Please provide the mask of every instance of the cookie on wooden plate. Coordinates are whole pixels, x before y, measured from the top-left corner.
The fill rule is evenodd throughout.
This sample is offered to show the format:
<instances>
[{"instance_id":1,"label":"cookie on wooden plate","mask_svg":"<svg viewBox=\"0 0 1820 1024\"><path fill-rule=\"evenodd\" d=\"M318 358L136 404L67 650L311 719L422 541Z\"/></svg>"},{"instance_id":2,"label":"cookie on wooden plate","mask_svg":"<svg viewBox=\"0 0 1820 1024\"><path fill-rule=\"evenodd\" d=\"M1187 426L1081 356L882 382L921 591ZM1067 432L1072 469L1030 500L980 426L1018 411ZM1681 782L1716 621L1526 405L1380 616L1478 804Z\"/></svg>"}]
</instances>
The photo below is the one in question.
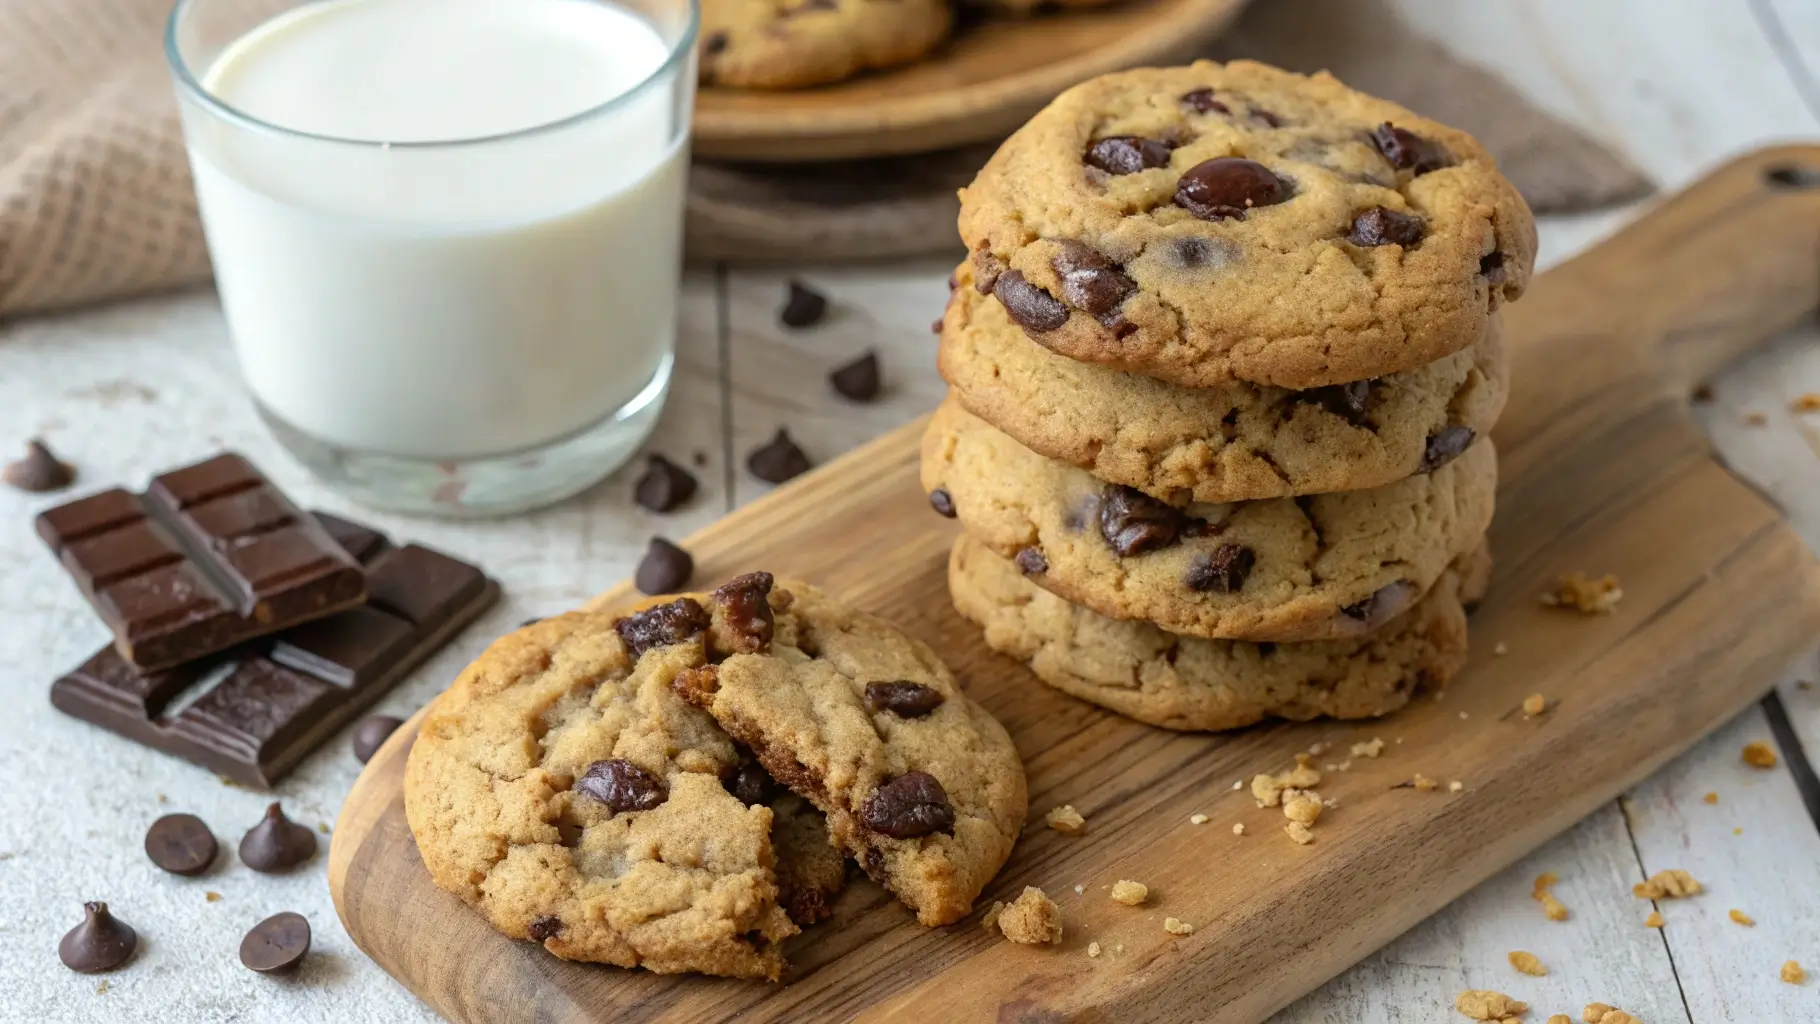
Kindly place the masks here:
<instances>
[{"instance_id":1,"label":"cookie on wooden plate","mask_svg":"<svg viewBox=\"0 0 1820 1024\"><path fill-rule=\"evenodd\" d=\"M699 76L704 84L739 88L790 89L831 83L868 70L882 69L920 59L949 35L953 18L948 0L703 0Z\"/></svg>"}]
</instances>

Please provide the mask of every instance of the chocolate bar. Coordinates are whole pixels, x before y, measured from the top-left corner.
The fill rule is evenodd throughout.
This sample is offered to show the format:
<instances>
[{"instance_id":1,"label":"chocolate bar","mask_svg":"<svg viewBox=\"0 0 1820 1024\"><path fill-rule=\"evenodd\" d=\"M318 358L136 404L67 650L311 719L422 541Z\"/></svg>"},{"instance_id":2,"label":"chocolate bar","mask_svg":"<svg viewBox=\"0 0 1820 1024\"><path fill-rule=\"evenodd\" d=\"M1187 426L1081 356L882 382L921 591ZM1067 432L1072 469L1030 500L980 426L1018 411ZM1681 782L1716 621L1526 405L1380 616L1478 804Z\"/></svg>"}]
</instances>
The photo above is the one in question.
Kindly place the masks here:
<instances>
[{"instance_id":1,"label":"chocolate bar","mask_svg":"<svg viewBox=\"0 0 1820 1024\"><path fill-rule=\"evenodd\" d=\"M172 667L361 603L367 596L362 567L243 457L230 453L154 478L142 496L116 488L48 510L37 517L37 531L111 630L120 656L144 672Z\"/></svg>"},{"instance_id":2,"label":"chocolate bar","mask_svg":"<svg viewBox=\"0 0 1820 1024\"><path fill-rule=\"evenodd\" d=\"M364 566L368 602L211 657L159 672L141 673L109 645L51 686L51 701L59 710L151 747L184 758L249 787L268 789L338 728L363 711L489 607L498 598L499 586L474 566L418 545L394 546L379 533L358 524L317 512L309 525L324 532L356 565Z\"/></svg>"}]
</instances>

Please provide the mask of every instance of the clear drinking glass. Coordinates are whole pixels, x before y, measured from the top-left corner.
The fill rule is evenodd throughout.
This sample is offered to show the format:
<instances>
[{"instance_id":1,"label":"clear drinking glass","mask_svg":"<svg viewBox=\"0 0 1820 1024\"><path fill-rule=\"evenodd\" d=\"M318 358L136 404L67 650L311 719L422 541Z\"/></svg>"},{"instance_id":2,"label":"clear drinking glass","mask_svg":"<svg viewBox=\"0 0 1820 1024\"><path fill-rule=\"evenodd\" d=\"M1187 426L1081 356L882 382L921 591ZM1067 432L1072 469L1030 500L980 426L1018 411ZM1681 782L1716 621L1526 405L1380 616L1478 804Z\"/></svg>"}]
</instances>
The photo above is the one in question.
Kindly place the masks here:
<instances>
[{"instance_id":1,"label":"clear drinking glass","mask_svg":"<svg viewBox=\"0 0 1820 1024\"><path fill-rule=\"evenodd\" d=\"M217 284L243 373L259 411L282 444L314 472L363 503L393 510L449 515L501 514L545 504L582 490L624 462L651 431L667 393L674 352L698 7L692 0L178 0L165 40Z\"/></svg>"}]
</instances>

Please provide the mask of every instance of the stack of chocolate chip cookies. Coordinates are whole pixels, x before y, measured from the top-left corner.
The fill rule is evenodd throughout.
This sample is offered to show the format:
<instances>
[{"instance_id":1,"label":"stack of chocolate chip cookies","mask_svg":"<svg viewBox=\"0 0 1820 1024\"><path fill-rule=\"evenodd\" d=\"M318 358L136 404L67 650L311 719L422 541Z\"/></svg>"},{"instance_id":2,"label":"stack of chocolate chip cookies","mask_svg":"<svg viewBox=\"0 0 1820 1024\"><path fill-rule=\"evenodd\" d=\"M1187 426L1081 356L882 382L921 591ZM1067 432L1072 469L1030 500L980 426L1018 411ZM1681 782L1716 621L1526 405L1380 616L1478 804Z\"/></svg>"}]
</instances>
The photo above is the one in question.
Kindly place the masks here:
<instances>
[{"instance_id":1,"label":"stack of chocolate chip cookies","mask_svg":"<svg viewBox=\"0 0 1820 1024\"><path fill-rule=\"evenodd\" d=\"M921 475L934 507L966 528L949 561L952 599L995 649L1025 660L1045 683L1151 724L1180 729L1229 729L1267 718L1370 717L1402 707L1419 688L1442 686L1466 661L1465 605L1482 594L1490 569L1483 539L1493 512L1498 460L1487 435L1505 403L1508 381L1497 310L1523 293L1537 245L1529 209L1474 138L1321 76L1305 77L1247 61L1105 75L1065 93L1005 142L962 197L961 232L972 254L957 272L941 327L940 368L952 390L926 433Z\"/></svg>"}]
</instances>

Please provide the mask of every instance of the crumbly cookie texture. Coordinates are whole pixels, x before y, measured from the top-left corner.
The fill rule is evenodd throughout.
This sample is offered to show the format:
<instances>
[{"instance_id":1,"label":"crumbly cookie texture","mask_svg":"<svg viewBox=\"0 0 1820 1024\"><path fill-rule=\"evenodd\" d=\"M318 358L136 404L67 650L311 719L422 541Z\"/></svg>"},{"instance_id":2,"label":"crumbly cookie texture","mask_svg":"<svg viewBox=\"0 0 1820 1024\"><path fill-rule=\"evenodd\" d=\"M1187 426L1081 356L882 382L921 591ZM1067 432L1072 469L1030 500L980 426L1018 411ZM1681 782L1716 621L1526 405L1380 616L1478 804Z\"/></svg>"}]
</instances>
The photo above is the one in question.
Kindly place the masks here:
<instances>
[{"instance_id":1,"label":"crumbly cookie texture","mask_svg":"<svg viewBox=\"0 0 1820 1024\"><path fill-rule=\"evenodd\" d=\"M702 0L699 78L705 84L744 88L796 88L831 83L870 70L886 68L916 60L946 40L952 26L952 11L946 0Z\"/></svg>"},{"instance_id":2,"label":"crumbly cookie texture","mask_svg":"<svg viewBox=\"0 0 1820 1024\"><path fill-rule=\"evenodd\" d=\"M943 490L968 533L1017 564L1032 581L1064 598L1115 619L1145 620L1176 633L1215 639L1286 642L1338 639L1366 635L1415 603L1454 559L1476 548L1492 517L1497 473L1496 454L1483 440L1437 470L1370 490L1175 509L1130 488L1105 484L1084 471L1037 455L949 399L936 412L923 440L921 473L925 491Z\"/></svg>"},{"instance_id":3,"label":"crumbly cookie texture","mask_svg":"<svg viewBox=\"0 0 1820 1024\"><path fill-rule=\"evenodd\" d=\"M1026 945L1058 945L1063 937L1063 918L1061 909L1039 888L1027 885L1018 898L1009 904L995 903L988 916L988 927L995 928L1009 941Z\"/></svg>"},{"instance_id":4,"label":"crumbly cookie texture","mask_svg":"<svg viewBox=\"0 0 1820 1024\"><path fill-rule=\"evenodd\" d=\"M1026 783L1021 761L1004 727L966 696L933 650L877 618L846 607L809 584L773 582L757 573L730 583L702 602L712 609L710 649L727 657L676 674L675 692L708 712L727 732L750 748L774 778L824 811L834 844L932 926L958 921L1006 860L1026 818Z\"/></svg>"},{"instance_id":5,"label":"crumbly cookie texture","mask_svg":"<svg viewBox=\"0 0 1820 1024\"><path fill-rule=\"evenodd\" d=\"M1508 391L1507 359L1495 316L1484 339L1465 350L1405 372L1371 380L1298 391L1236 381L1207 388L1190 388L1057 355L1026 337L997 301L976 291L972 266L962 264L944 317L938 363L962 405L1040 454L1077 466L1108 482L1130 486L1173 503L1226 502L1377 487L1414 474L1461 438L1486 435L1503 409Z\"/></svg>"},{"instance_id":6,"label":"crumbly cookie texture","mask_svg":"<svg viewBox=\"0 0 1820 1024\"><path fill-rule=\"evenodd\" d=\"M983 290L989 291L1034 340L1059 353L1192 386L1216 386L1234 379L1300 390L1404 372L1478 343L1498 306L1521 296L1532 270L1537 240L1531 212L1482 146L1469 135L1348 88L1326 73L1306 77L1252 62L1201 62L1186 67L1136 70L1101 76L1065 92L1010 137L961 196L960 228Z\"/></svg>"},{"instance_id":7,"label":"crumbly cookie texture","mask_svg":"<svg viewBox=\"0 0 1820 1024\"><path fill-rule=\"evenodd\" d=\"M825 816L806 800L785 790L774 797L770 803L773 814L772 840L774 845L780 904L795 924L805 926L829 917L834 901L845 887L847 874L846 859L832 843Z\"/></svg>"},{"instance_id":8,"label":"crumbly cookie texture","mask_svg":"<svg viewBox=\"0 0 1820 1024\"><path fill-rule=\"evenodd\" d=\"M1069 603L1029 582L1013 564L966 535L956 542L949 561L949 586L953 603L963 616L983 627L988 647L1029 664L1036 676L1057 689L1151 725L1180 730L1222 730L1248 726L1269 718L1307 720L1322 716L1350 719L1379 716L1401 708L1419 691L1441 687L1462 669L1467 659L1467 623L1461 600L1483 593L1491 559L1482 549L1455 566L1412 608L1367 638L1279 645L1180 637L1147 623L1114 620Z\"/></svg>"},{"instance_id":9,"label":"crumbly cookie texture","mask_svg":"<svg viewBox=\"0 0 1820 1024\"><path fill-rule=\"evenodd\" d=\"M499 639L432 703L409 757L405 781L405 811L423 861L435 883L476 907L501 933L540 942L557 957L654 970L777 979L784 965L781 942L798 931L778 902L772 808L737 799L727 787L741 760L734 744L709 716L678 698L670 684L680 672L708 664L703 635L683 628L708 619L698 606L671 616L675 643L659 647L614 615L577 613L546 620Z\"/></svg>"}]
</instances>

